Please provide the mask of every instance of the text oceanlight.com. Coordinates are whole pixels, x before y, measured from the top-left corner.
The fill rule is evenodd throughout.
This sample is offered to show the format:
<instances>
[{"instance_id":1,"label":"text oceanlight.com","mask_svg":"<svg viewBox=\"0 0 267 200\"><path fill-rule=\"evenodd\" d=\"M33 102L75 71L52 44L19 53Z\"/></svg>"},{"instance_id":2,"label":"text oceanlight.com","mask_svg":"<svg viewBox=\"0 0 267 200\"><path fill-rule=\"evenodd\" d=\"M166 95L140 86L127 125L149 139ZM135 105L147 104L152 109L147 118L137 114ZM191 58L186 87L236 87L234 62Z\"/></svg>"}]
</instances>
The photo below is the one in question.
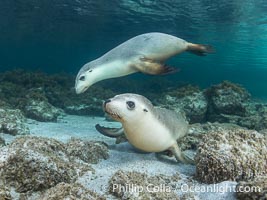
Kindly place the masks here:
<instances>
[{"instance_id":1,"label":"text oceanlight.com","mask_svg":"<svg viewBox=\"0 0 267 200\"><path fill-rule=\"evenodd\" d=\"M256 186L249 186L239 187L237 189L234 185L230 186L222 185L216 185L216 184L204 186L190 186L186 184L181 184L183 185L173 187L168 185L161 184L161 185L148 184L147 186L142 186L135 184L122 184L124 185L118 184L114 184L113 187L113 192L117 191L118 192L140 193L142 192L157 193L166 192L179 191L187 193L187 192L200 193L204 193L208 192L213 193L237 192L261 192L261 188L260 188Z\"/></svg>"}]
</instances>

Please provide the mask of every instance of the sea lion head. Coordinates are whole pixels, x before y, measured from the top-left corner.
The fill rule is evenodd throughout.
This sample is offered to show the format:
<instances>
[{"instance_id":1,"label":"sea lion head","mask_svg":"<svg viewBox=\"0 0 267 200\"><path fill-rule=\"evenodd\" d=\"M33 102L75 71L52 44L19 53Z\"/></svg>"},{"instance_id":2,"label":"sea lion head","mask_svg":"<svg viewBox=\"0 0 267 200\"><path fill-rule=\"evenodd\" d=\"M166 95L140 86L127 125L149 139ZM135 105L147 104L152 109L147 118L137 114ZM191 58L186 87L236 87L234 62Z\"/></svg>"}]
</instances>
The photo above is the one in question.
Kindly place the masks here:
<instances>
[{"instance_id":1,"label":"sea lion head","mask_svg":"<svg viewBox=\"0 0 267 200\"><path fill-rule=\"evenodd\" d=\"M79 94L85 92L90 86L99 81L99 68L98 68L95 66L93 61L84 65L80 70L76 77L75 86L76 93Z\"/></svg>"},{"instance_id":2,"label":"sea lion head","mask_svg":"<svg viewBox=\"0 0 267 200\"><path fill-rule=\"evenodd\" d=\"M141 119L153 111L153 106L151 102L146 98L140 95L136 94L127 93L125 94L121 94L114 97L105 101L103 104L103 108L106 113L113 119L120 122L129 122L133 123Z\"/></svg>"}]
</instances>

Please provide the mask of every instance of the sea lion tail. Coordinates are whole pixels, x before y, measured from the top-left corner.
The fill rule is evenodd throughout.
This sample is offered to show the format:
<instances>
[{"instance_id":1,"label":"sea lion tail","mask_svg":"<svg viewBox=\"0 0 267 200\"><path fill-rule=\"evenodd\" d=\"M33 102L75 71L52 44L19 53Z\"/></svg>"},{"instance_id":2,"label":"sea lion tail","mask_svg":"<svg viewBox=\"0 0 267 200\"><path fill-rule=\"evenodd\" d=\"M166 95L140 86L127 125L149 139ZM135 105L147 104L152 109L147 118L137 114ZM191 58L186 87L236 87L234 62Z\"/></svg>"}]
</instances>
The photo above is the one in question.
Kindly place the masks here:
<instances>
[{"instance_id":1,"label":"sea lion tail","mask_svg":"<svg viewBox=\"0 0 267 200\"><path fill-rule=\"evenodd\" d=\"M197 44L192 43L188 43L187 50L189 52L199 56L204 56L208 53L214 53L215 51L215 50L211 45Z\"/></svg>"}]
</instances>

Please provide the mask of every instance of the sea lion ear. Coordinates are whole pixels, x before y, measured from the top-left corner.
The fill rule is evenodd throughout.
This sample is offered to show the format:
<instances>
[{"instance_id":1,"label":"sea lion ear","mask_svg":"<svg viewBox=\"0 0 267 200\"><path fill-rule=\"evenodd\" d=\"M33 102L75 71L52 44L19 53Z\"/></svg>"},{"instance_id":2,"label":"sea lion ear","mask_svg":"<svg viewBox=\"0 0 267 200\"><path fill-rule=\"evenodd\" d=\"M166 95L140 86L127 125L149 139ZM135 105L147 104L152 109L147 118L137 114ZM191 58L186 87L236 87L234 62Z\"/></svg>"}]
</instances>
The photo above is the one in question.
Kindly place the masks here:
<instances>
[{"instance_id":1,"label":"sea lion ear","mask_svg":"<svg viewBox=\"0 0 267 200\"><path fill-rule=\"evenodd\" d=\"M147 109L143 109L144 112L148 112L148 110Z\"/></svg>"}]
</instances>

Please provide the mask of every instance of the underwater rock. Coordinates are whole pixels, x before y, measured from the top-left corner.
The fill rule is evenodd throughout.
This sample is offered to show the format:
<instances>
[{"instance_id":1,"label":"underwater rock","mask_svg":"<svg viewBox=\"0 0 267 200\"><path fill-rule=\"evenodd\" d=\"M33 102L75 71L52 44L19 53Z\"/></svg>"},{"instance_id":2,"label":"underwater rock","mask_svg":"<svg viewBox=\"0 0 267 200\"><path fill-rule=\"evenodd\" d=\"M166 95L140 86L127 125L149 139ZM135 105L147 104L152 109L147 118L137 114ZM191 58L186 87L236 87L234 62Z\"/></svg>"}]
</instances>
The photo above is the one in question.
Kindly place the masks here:
<instances>
[{"instance_id":1,"label":"underwater rock","mask_svg":"<svg viewBox=\"0 0 267 200\"><path fill-rule=\"evenodd\" d=\"M179 175L167 176L163 175L151 176L146 175L148 174L137 172L128 172L119 170L112 176L109 182L109 192L116 197L120 199L142 200L153 199L179 199L177 195L173 192L176 186L175 183L180 179Z\"/></svg>"},{"instance_id":2,"label":"underwater rock","mask_svg":"<svg viewBox=\"0 0 267 200\"><path fill-rule=\"evenodd\" d=\"M78 158L88 163L97 164L100 160L101 159L108 159L109 157L107 145L103 142L81 141L83 140L77 139L71 139L66 145L66 150L68 155L74 158Z\"/></svg>"},{"instance_id":3,"label":"underwater rock","mask_svg":"<svg viewBox=\"0 0 267 200\"><path fill-rule=\"evenodd\" d=\"M103 108L102 110L103 99L107 99L115 95L115 94L112 90L105 88L102 87L98 85L96 85L91 87L89 92L86 92L82 94L78 95L73 91L68 95L64 94L60 97L59 97L63 103L64 106L59 106L64 109L65 112L69 114L82 115L99 116L103 116Z\"/></svg>"},{"instance_id":4,"label":"underwater rock","mask_svg":"<svg viewBox=\"0 0 267 200\"><path fill-rule=\"evenodd\" d=\"M75 77L68 74L57 74L51 75L36 71L37 72L29 72L22 70L15 70L13 71L8 71L4 73L0 73L0 78L1 82L0 89L0 97L1 101L9 103L14 108L19 109L31 116L35 117L34 119L45 121L55 121L56 114L50 111L55 109L54 107L63 109L67 114L91 115L103 116L102 105L102 99L106 99L116 95L112 90L102 87L101 84L91 87L89 92L79 95L76 94L73 88L75 80ZM34 106L34 110L33 113L28 113L26 107ZM40 115L39 110L42 112L46 113L50 116L44 116ZM44 105L38 105L39 102Z\"/></svg>"},{"instance_id":5,"label":"underwater rock","mask_svg":"<svg viewBox=\"0 0 267 200\"><path fill-rule=\"evenodd\" d=\"M64 144L53 139L47 138L25 136L25 137L16 138L10 145L1 148L0 155L0 182L2 182L8 186L13 186L17 192L22 193L32 191L41 191L52 187L61 182L70 183L74 182L77 177L88 171L93 172L93 169L88 165L73 161L69 157L66 153Z\"/></svg>"},{"instance_id":6,"label":"underwater rock","mask_svg":"<svg viewBox=\"0 0 267 200\"><path fill-rule=\"evenodd\" d=\"M246 112L245 104L243 104L249 101L250 95L244 88L237 84L232 83L228 81L225 81L217 85L215 85L205 91L205 93L208 99L209 103L208 120L213 121L214 117L213 115L220 114L222 114L244 116Z\"/></svg>"},{"instance_id":7,"label":"underwater rock","mask_svg":"<svg viewBox=\"0 0 267 200\"><path fill-rule=\"evenodd\" d=\"M43 122L53 121L53 122L57 121L58 116L62 115L63 113L63 111L53 106L49 103L45 101L39 101L32 99L27 103L27 104L24 109L26 116L32 119Z\"/></svg>"},{"instance_id":8,"label":"underwater rock","mask_svg":"<svg viewBox=\"0 0 267 200\"><path fill-rule=\"evenodd\" d=\"M97 101L93 103L95 104L82 104L66 106L64 109L66 113L76 115L85 115L98 116L102 116L103 114L102 105L102 101L96 100Z\"/></svg>"},{"instance_id":9,"label":"underwater rock","mask_svg":"<svg viewBox=\"0 0 267 200\"><path fill-rule=\"evenodd\" d=\"M267 128L267 105L260 103L250 101L250 95L245 89L238 85L227 81L224 81L223 83L213 86L205 91L205 93L209 102L207 117L207 120L212 122L216 121L222 123L233 123L243 127L249 128L250 129L259 130Z\"/></svg>"},{"instance_id":10,"label":"underwater rock","mask_svg":"<svg viewBox=\"0 0 267 200\"><path fill-rule=\"evenodd\" d=\"M241 128L241 127L235 124L223 123L216 123L218 122L212 123L208 122L206 123L202 123L204 124L197 123L189 125L189 127L188 134L184 137L177 141L179 146L183 151L191 149L192 150L197 150L197 148L200 142L204 141L203 140L204 135L208 133L213 131L224 130L231 130Z\"/></svg>"},{"instance_id":11,"label":"underwater rock","mask_svg":"<svg viewBox=\"0 0 267 200\"><path fill-rule=\"evenodd\" d=\"M237 198L239 200L262 200L267 199L267 176L259 176L252 180L246 181L242 181L237 184L236 188L237 194L236 192Z\"/></svg>"},{"instance_id":12,"label":"underwater rock","mask_svg":"<svg viewBox=\"0 0 267 200\"><path fill-rule=\"evenodd\" d=\"M7 187L3 185L0 185L0 199L3 200L12 200L12 197L10 193L10 189Z\"/></svg>"},{"instance_id":13,"label":"underwater rock","mask_svg":"<svg viewBox=\"0 0 267 200\"><path fill-rule=\"evenodd\" d=\"M29 129L26 125L26 119L20 110L16 109L0 109L0 132L13 135L22 135L29 134Z\"/></svg>"},{"instance_id":14,"label":"underwater rock","mask_svg":"<svg viewBox=\"0 0 267 200\"><path fill-rule=\"evenodd\" d=\"M10 109L11 108L10 104L9 104L6 102L0 99L0 108L3 109L8 109L9 108Z\"/></svg>"},{"instance_id":15,"label":"underwater rock","mask_svg":"<svg viewBox=\"0 0 267 200\"><path fill-rule=\"evenodd\" d=\"M218 183L227 180L238 181L247 180L263 174L267 174L267 153L266 138L261 134L255 131L242 129L233 129L231 130L219 130L208 133L203 137L202 141L199 145L196 157L195 156L196 166L196 176L199 181L206 183Z\"/></svg>"},{"instance_id":16,"label":"underwater rock","mask_svg":"<svg viewBox=\"0 0 267 200\"><path fill-rule=\"evenodd\" d=\"M104 88L100 85L96 85L91 87L89 91L79 95L76 94L73 88L73 83L75 82L75 78L65 74L65 79L64 84L59 83L53 87L48 87L46 90L46 96L48 100L53 106L58 107L62 109L69 114L80 115L103 116L103 112L102 107L103 100L115 95L113 91L108 88Z\"/></svg>"},{"instance_id":17,"label":"underwater rock","mask_svg":"<svg viewBox=\"0 0 267 200\"><path fill-rule=\"evenodd\" d=\"M168 93L165 97L165 100L161 103L163 103L162 107L163 107L174 110L178 112L184 111L186 115L186 116L190 123L197 123L206 121L206 114L208 106L208 103L205 96L203 92L202 92L196 87L190 85L180 88Z\"/></svg>"},{"instance_id":18,"label":"underwater rock","mask_svg":"<svg viewBox=\"0 0 267 200\"><path fill-rule=\"evenodd\" d=\"M105 200L106 198L92 191L85 188L81 185L77 183L67 184L69 183L60 183L56 185L56 186L49 189L43 194L39 197L39 199L46 200L61 200L65 199L80 200Z\"/></svg>"},{"instance_id":19,"label":"underwater rock","mask_svg":"<svg viewBox=\"0 0 267 200\"><path fill-rule=\"evenodd\" d=\"M267 129L263 129L259 131L259 132L265 136L267 139Z\"/></svg>"},{"instance_id":20,"label":"underwater rock","mask_svg":"<svg viewBox=\"0 0 267 200\"><path fill-rule=\"evenodd\" d=\"M236 122L238 125L246 127L250 129L258 130L266 129L267 127L267 105L259 103L249 103L246 107L247 112L245 117L238 119L235 118ZM232 118L230 116L229 119L233 119L234 117L233 115Z\"/></svg>"},{"instance_id":21,"label":"underwater rock","mask_svg":"<svg viewBox=\"0 0 267 200\"><path fill-rule=\"evenodd\" d=\"M263 104L255 103L251 102L243 105L246 111L245 110L244 116L233 115L221 114L217 115L213 115L213 120L220 122L229 123L233 123L243 127L245 127L249 129L253 129L258 131L267 128L267 106Z\"/></svg>"},{"instance_id":22,"label":"underwater rock","mask_svg":"<svg viewBox=\"0 0 267 200\"><path fill-rule=\"evenodd\" d=\"M179 99L184 97L189 96L195 93L201 92L200 88L197 86L189 84L185 85L184 85L168 92L167 94L171 96Z\"/></svg>"},{"instance_id":23,"label":"underwater rock","mask_svg":"<svg viewBox=\"0 0 267 200\"><path fill-rule=\"evenodd\" d=\"M0 147L5 146L5 141L1 136L0 139Z\"/></svg>"}]
</instances>

